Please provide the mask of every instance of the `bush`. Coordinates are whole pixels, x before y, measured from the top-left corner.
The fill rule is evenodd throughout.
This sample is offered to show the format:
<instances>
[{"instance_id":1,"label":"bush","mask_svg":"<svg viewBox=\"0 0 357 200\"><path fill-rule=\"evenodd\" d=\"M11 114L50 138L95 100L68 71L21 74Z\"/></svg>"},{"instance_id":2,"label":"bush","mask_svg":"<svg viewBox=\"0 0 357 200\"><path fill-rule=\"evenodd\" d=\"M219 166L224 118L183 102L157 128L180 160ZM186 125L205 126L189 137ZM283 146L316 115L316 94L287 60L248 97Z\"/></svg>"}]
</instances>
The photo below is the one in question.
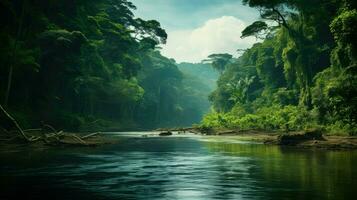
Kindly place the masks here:
<instances>
[{"instance_id":1,"label":"bush","mask_svg":"<svg viewBox=\"0 0 357 200\"><path fill-rule=\"evenodd\" d=\"M342 122L343 121L336 121L335 123L327 125L326 127L327 133L333 135L345 135L356 136L357 134L357 124L355 123L351 124Z\"/></svg>"},{"instance_id":2,"label":"bush","mask_svg":"<svg viewBox=\"0 0 357 200\"><path fill-rule=\"evenodd\" d=\"M261 108L257 112L248 114L244 113L243 115L236 112L236 109L235 112L221 113L211 113L205 116L201 124L208 127L222 127L229 128L252 129L275 130L303 130L307 128L315 126L313 115L309 112L303 107L293 106L286 106L282 107L278 105L272 105L274 106Z\"/></svg>"}]
</instances>

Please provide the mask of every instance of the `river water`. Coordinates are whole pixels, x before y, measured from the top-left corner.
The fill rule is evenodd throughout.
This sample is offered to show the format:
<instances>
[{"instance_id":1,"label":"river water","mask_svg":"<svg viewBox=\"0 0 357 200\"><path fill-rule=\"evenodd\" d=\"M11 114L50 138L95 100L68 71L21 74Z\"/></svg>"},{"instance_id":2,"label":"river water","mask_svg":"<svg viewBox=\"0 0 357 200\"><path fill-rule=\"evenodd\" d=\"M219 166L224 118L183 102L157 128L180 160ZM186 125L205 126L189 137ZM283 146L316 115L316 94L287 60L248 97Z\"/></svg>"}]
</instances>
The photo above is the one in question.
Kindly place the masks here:
<instances>
[{"instance_id":1,"label":"river water","mask_svg":"<svg viewBox=\"0 0 357 200\"><path fill-rule=\"evenodd\" d=\"M189 135L165 137L141 137L144 133L113 133L116 137L120 137L120 142L116 144L93 148L59 148L41 149L19 148L15 151L0 151L0 199L59 199L63 200L74 199L189 199L195 200L224 199L324 199L355 199L357 195L357 151L334 151L288 148L241 141L233 137L213 137Z\"/></svg>"}]
</instances>

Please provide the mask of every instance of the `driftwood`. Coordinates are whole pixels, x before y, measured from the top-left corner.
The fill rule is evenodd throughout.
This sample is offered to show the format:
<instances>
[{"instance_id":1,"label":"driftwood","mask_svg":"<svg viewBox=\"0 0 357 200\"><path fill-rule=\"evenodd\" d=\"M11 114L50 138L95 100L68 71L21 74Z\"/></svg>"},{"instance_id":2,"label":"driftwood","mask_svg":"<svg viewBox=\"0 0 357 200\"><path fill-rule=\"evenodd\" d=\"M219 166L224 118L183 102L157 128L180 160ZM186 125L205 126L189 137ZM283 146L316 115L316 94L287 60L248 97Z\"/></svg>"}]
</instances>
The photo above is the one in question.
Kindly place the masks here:
<instances>
[{"instance_id":1,"label":"driftwood","mask_svg":"<svg viewBox=\"0 0 357 200\"><path fill-rule=\"evenodd\" d=\"M32 141L30 140L32 139L28 137L23 130L19 125L15 119L3 108L1 104L0 105L0 109L3 114L12 122L23 138L24 139L28 142Z\"/></svg>"},{"instance_id":2,"label":"driftwood","mask_svg":"<svg viewBox=\"0 0 357 200\"><path fill-rule=\"evenodd\" d=\"M93 137L101 133L98 132L89 134L81 137L75 134L64 133L63 131L57 131L53 126L46 124L42 123L42 128L30 129L23 130L15 119L0 105L0 111L9 119L16 129L17 130L9 131L0 127L5 136L4 138L0 138L0 141L4 141L8 142L13 140L19 137L19 136L26 141L30 143L38 142L42 141L46 144L53 145L63 144L74 145L86 146L90 145L84 140ZM37 136L41 131L45 132L46 130L51 132L47 133L43 133L39 136ZM13 133L16 133L20 135L14 136ZM65 139L73 138L69 141ZM34 132L31 135L30 132ZM11 138L8 136L12 136Z\"/></svg>"},{"instance_id":3,"label":"driftwood","mask_svg":"<svg viewBox=\"0 0 357 200\"><path fill-rule=\"evenodd\" d=\"M55 133L59 132L53 127L51 125L45 124L42 122L42 126L45 128L49 128L50 129Z\"/></svg>"},{"instance_id":4,"label":"driftwood","mask_svg":"<svg viewBox=\"0 0 357 200\"><path fill-rule=\"evenodd\" d=\"M93 137L100 134L100 132L95 132L97 133L92 133L81 137L81 139L86 139L92 137Z\"/></svg>"}]
</instances>

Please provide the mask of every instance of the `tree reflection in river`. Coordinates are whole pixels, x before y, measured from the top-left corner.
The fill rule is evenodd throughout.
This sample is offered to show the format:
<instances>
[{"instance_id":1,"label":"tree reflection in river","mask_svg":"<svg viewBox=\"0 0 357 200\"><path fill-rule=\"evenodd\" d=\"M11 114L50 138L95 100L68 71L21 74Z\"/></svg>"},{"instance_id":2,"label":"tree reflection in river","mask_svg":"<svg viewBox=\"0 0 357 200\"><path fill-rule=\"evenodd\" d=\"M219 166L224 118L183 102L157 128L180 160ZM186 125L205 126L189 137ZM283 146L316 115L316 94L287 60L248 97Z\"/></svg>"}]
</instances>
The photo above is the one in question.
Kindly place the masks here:
<instances>
[{"instance_id":1,"label":"tree reflection in river","mask_svg":"<svg viewBox=\"0 0 357 200\"><path fill-rule=\"evenodd\" d=\"M357 164L357 151L333 151L305 149L298 149L289 147L249 144L242 144L222 142L207 142L206 145L212 152L216 152L236 158L247 158L247 163L244 165L247 167L249 179L255 180L257 191L253 191L250 195L255 196L259 193L265 193L264 197L270 199L290 198L307 199L353 199L355 194L353 188L357 183L357 174L354 168ZM242 177L236 177L237 184L242 184ZM230 169L221 170L226 172L236 168L230 165ZM227 176L222 176L223 182L226 182ZM220 165L224 167L229 165Z\"/></svg>"},{"instance_id":2,"label":"tree reflection in river","mask_svg":"<svg viewBox=\"0 0 357 200\"><path fill-rule=\"evenodd\" d=\"M46 149L40 150L25 148L10 152L0 151L0 199L87 199L192 199L196 200L223 199L340 199L353 199L354 186L357 185L356 169L357 151L340 151L308 150L289 148L281 148L277 146L269 146L238 141L231 138L190 136L161 138L157 137L142 138L135 135L121 138L120 143L96 148L74 149Z\"/></svg>"}]
</instances>

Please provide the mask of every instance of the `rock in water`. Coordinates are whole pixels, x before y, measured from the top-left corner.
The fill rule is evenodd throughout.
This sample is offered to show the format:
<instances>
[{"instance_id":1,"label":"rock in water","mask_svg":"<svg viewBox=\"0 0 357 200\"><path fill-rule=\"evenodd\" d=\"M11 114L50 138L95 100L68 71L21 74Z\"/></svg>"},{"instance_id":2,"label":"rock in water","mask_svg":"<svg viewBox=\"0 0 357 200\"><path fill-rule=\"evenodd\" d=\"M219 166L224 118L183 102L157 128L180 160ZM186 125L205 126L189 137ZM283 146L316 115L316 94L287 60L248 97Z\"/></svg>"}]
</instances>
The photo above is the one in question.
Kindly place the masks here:
<instances>
[{"instance_id":1,"label":"rock in water","mask_svg":"<svg viewBox=\"0 0 357 200\"><path fill-rule=\"evenodd\" d=\"M165 131L167 132L162 132L158 135L161 136L170 136L174 134L170 131Z\"/></svg>"}]
</instances>

